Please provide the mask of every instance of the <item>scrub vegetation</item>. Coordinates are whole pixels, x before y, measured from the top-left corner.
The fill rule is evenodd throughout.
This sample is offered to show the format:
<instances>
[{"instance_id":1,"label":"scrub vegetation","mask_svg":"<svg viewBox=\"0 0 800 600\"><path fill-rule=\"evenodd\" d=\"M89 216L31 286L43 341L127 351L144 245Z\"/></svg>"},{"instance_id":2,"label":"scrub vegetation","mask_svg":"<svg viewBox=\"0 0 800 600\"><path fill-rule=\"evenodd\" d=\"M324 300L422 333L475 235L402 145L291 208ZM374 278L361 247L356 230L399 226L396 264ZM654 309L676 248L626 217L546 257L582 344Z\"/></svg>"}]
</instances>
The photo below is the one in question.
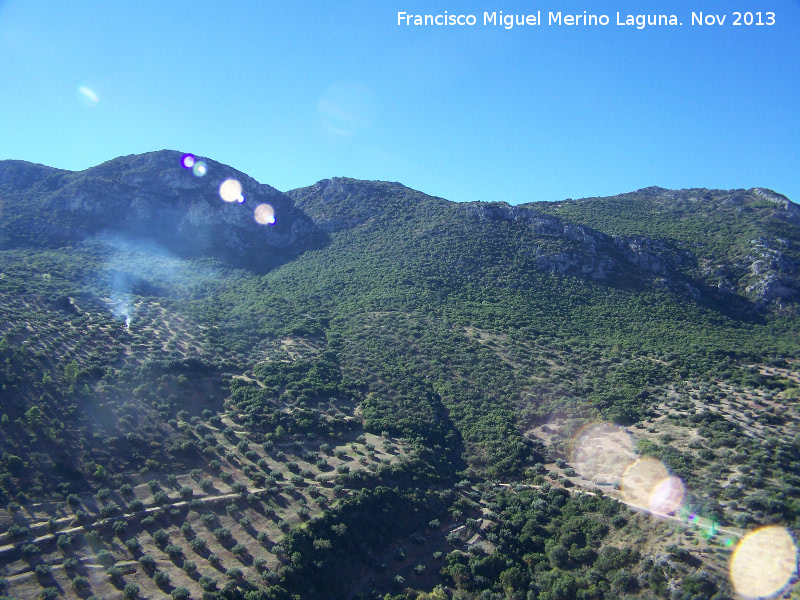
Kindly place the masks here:
<instances>
[{"instance_id":1,"label":"scrub vegetation","mask_svg":"<svg viewBox=\"0 0 800 600\"><path fill-rule=\"evenodd\" d=\"M455 204L390 183L330 179L281 197L299 223L313 223L314 233L264 263L194 249L184 254L132 230L96 232L80 218L64 221L78 229L47 238L60 216L43 211L53 194L77 194L102 183L73 173L68 190L49 172L0 163L0 190L7 194L0 259L0 595L10 598L164 597L239 600L315 598L711 599L735 597L726 573L732 548L748 530L770 523L800 529L800 316L797 309L800 236L796 206L770 191L645 190L617 197L511 207L500 203ZM685 487L681 508L659 516L626 504L624 488L588 477L573 460L575 440L584 428L597 422L618 426L634 455L660 461Z\"/></svg>"}]
</instances>

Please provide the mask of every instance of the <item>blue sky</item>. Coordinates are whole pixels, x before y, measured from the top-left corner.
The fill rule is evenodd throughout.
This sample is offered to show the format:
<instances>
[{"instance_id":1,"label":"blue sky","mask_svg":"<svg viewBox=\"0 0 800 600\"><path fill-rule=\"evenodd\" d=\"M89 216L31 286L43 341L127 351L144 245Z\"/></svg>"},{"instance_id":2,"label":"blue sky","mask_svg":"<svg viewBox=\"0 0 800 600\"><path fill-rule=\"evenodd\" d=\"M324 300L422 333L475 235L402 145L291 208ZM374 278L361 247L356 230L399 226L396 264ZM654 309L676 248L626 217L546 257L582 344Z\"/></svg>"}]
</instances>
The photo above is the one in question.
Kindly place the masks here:
<instances>
[{"instance_id":1,"label":"blue sky","mask_svg":"<svg viewBox=\"0 0 800 600\"><path fill-rule=\"evenodd\" d=\"M800 202L800 0L692 1L503 1L271 1L229 2L0 0L0 159L17 158L73 170L83 169L120 155L170 148L219 160L283 191L335 176L396 181L446 199L521 202L610 195L649 186L731 188L770 187ZM484 11L510 14L589 13L610 16L608 26L483 26ZM399 13L476 15L476 26L398 27ZM684 26L639 28L616 25L616 14L675 14ZM735 11L775 12L775 26L734 26ZM692 12L727 16L723 26L690 26Z\"/></svg>"}]
</instances>

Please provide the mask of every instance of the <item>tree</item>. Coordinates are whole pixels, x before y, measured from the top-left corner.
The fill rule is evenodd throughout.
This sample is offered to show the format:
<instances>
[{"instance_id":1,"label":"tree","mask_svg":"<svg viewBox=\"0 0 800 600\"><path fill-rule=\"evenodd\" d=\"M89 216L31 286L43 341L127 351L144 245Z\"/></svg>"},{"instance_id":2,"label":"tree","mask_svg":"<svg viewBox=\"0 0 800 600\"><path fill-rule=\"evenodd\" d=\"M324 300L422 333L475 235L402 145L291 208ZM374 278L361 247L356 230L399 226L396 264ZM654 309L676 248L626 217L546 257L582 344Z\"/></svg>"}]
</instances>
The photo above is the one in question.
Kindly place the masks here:
<instances>
[{"instance_id":1,"label":"tree","mask_svg":"<svg viewBox=\"0 0 800 600\"><path fill-rule=\"evenodd\" d=\"M35 567L34 571L38 577L43 577L50 574L52 570L51 566L46 564L40 564Z\"/></svg>"},{"instance_id":2,"label":"tree","mask_svg":"<svg viewBox=\"0 0 800 600\"><path fill-rule=\"evenodd\" d=\"M562 568L567 568L569 561L569 554L566 548L560 545L551 547L547 552L547 555L553 567Z\"/></svg>"},{"instance_id":3,"label":"tree","mask_svg":"<svg viewBox=\"0 0 800 600\"><path fill-rule=\"evenodd\" d=\"M89 588L89 581L87 577L79 575L76 575L72 580L72 587L79 593L84 591Z\"/></svg>"},{"instance_id":4,"label":"tree","mask_svg":"<svg viewBox=\"0 0 800 600\"><path fill-rule=\"evenodd\" d=\"M171 593L171 595L174 600L188 600L190 597L190 590L187 588L182 586L174 589Z\"/></svg>"},{"instance_id":5,"label":"tree","mask_svg":"<svg viewBox=\"0 0 800 600\"><path fill-rule=\"evenodd\" d=\"M126 547L132 552L138 551L140 548L140 544L137 538L133 537L134 538L129 538L125 543Z\"/></svg>"},{"instance_id":6,"label":"tree","mask_svg":"<svg viewBox=\"0 0 800 600\"><path fill-rule=\"evenodd\" d=\"M126 521L121 520L114 522L112 527L116 535L120 537L124 534L128 526Z\"/></svg>"},{"instance_id":7,"label":"tree","mask_svg":"<svg viewBox=\"0 0 800 600\"><path fill-rule=\"evenodd\" d=\"M168 542L169 538L169 534L162 529L157 529L152 535L153 539L158 546L164 546Z\"/></svg>"},{"instance_id":8,"label":"tree","mask_svg":"<svg viewBox=\"0 0 800 600\"><path fill-rule=\"evenodd\" d=\"M236 556L243 555L247 554L247 549L245 545L240 543L236 543L231 549L232 554Z\"/></svg>"},{"instance_id":9,"label":"tree","mask_svg":"<svg viewBox=\"0 0 800 600\"><path fill-rule=\"evenodd\" d=\"M43 589L42 589L38 596L40 600L55 600L59 597L59 592L57 588L53 587L48 587Z\"/></svg>"},{"instance_id":10,"label":"tree","mask_svg":"<svg viewBox=\"0 0 800 600\"><path fill-rule=\"evenodd\" d=\"M170 578L169 574L163 571L156 571L153 576L153 580L160 588L164 588L170 585Z\"/></svg>"},{"instance_id":11,"label":"tree","mask_svg":"<svg viewBox=\"0 0 800 600\"><path fill-rule=\"evenodd\" d=\"M66 381L70 383L75 383L79 373L79 369L78 364L76 360L72 360L71 362L64 366L64 376Z\"/></svg>"},{"instance_id":12,"label":"tree","mask_svg":"<svg viewBox=\"0 0 800 600\"><path fill-rule=\"evenodd\" d=\"M525 578L518 567L513 567L504 571L500 575L499 580L507 596L511 596L514 591L522 589L525 583Z\"/></svg>"},{"instance_id":13,"label":"tree","mask_svg":"<svg viewBox=\"0 0 800 600\"><path fill-rule=\"evenodd\" d=\"M201 588L205 591L210 592L215 590L217 586L217 581L211 577L205 576L201 576L198 582Z\"/></svg>"},{"instance_id":14,"label":"tree","mask_svg":"<svg viewBox=\"0 0 800 600\"><path fill-rule=\"evenodd\" d=\"M190 544L193 550L199 553L205 550L206 546L206 541L202 538L196 538L191 540Z\"/></svg>"},{"instance_id":15,"label":"tree","mask_svg":"<svg viewBox=\"0 0 800 600\"><path fill-rule=\"evenodd\" d=\"M41 410L38 406L33 406L25 412L25 416L32 428L40 425L43 414Z\"/></svg>"},{"instance_id":16,"label":"tree","mask_svg":"<svg viewBox=\"0 0 800 600\"><path fill-rule=\"evenodd\" d=\"M102 564L106 565L110 565L114 563L115 559L113 555L108 551L104 549L100 549L97 554L97 558Z\"/></svg>"}]
</instances>

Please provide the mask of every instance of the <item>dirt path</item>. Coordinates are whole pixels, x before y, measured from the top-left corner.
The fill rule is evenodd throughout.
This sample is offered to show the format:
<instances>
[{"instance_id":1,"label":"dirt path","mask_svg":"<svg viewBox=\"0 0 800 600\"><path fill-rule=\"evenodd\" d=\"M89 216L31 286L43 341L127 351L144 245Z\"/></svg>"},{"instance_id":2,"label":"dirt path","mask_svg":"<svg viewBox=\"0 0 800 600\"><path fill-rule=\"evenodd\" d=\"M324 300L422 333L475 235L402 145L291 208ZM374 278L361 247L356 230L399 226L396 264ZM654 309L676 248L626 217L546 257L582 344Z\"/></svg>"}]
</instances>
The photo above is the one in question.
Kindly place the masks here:
<instances>
[{"instance_id":1,"label":"dirt path","mask_svg":"<svg viewBox=\"0 0 800 600\"><path fill-rule=\"evenodd\" d=\"M244 374L240 374L242 375L234 375L233 378L242 380L253 383L252 382L256 383L259 387L264 388L266 388L265 384L257 379L253 378L250 377Z\"/></svg>"}]
</instances>

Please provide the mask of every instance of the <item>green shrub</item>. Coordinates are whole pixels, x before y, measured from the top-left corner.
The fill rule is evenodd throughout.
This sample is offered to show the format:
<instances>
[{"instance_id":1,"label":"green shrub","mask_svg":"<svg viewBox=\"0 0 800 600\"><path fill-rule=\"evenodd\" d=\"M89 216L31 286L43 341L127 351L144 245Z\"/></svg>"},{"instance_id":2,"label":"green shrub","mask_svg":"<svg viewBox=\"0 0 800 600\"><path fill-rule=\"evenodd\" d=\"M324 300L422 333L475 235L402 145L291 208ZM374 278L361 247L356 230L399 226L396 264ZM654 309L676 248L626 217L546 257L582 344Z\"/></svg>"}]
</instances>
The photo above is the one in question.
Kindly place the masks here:
<instances>
[{"instance_id":1,"label":"green shrub","mask_svg":"<svg viewBox=\"0 0 800 600\"><path fill-rule=\"evenodd\" d=\"M198 582L200 586L203 590L208 592L213 591L217 588L217 581L210 577L206 576L202 576Z\"/></svg>"},{"instance_id":2,"label":"green shrub","mask_svg":"<svg viewBox=\"0 0 800 600\"><path fill-rule=\"evenodd\" d=\"M174 600L188 600L190 597L190 591L187 587L180 586L171 591L171 595Z\"/></svg>"},{"instance_id":3,"label":"green shrub","mask_svg":"<svg viewBox=\"0 0 800 600\"><path fill-rule=\"evenodd\" d=\"M169 574L163 571L156 571L153 575L153 580L159 588L163 588L169 586L170 582L170 578Z\"/></svg>"},{"instance_id":4,"label":"green shrub","mask_svg":"<svg viewBox=\"0 0 800 600\"><path fill-rule=\"evenodd\" d=\"M121 579L123 575L123 571L121 567L115 565L109 566L106 570L108 577L113 580L117 580Z\"/></svg>"},{"instance_id":5,"label":"green shrub","mask_svg":"<svg viewBox=\"0 0 800 600\"><path fill-rule=\"evenodd\" d=\"M190 545L195 552L201 552L205 550L207 543L203 538L196 538L190 541Z\"/></svg>"},{"instance_id":6,"label":"green shrub","mask_svg":"<svg viewBox=\"0 0 800 600\"><path fill-rule=\"evenodd\" d=\"M59 592L57 588L53 587L48 587L41 590L38 596L39 600L55 600L59 597Z\"/></svg>"},{"instance_id":7,"label":"green shrub","mask_svg":"<svg viewBox=\"0 0 800 600\"><path fill-rule=\"evenodd\" d=\"M140 548L140 544L137 538L128 538L130 539L126 540L125 544L129 551L134 552L139 550Z\"/></svg>"},{"instance_id":8,"label":"green shrub","mask_svg":"<svg viewBox=\"0 0 800 600\"><path fill-rule=\"evenodd\" d=\"M113 523L112 528L117 536L120 537L124 534L128 526L127 522L121 520Z\"/></svg>"},{"instance_id":9,"label":"green shrub","mask_svg":"<svg viewBox=\"0 0 800 600\"><path fill-rule=\"evenodd\" d=\"M153 539L158 546L164 546L169 540L169 534L162 529L157 529L152 535Z\"/></svg>"},{"instance_id":10,"label":"green shrub","mask_svg":"<svg viewBox=\"0 0 800 600\"><path fill-rule=\"evenodd\" d=\"M247 549L245 545L240 543L236 543L231 549L232 554L236 556L247 554Z\"/></svg>"},{"instance_id":11,"label":"green shrub","mask_svg":"<svg viewBox=\"0 0 800 600\"><path fill-rule=\"evenodd\" d=\"M145 570L153 570L156 566L156 561L148 552L139 558L139 562Z\"/></svg>"},{"instance_id":12,"label":"green shrub","mask_svg":"<svg viewBox=\"0 0 800 600\"><path fill-rule=\"evenodd\" d=\"M29 529L27 527L15 524L11 524L6 531L13 537L25 537L29 533Z\"/></svg>"}]
</instances>

